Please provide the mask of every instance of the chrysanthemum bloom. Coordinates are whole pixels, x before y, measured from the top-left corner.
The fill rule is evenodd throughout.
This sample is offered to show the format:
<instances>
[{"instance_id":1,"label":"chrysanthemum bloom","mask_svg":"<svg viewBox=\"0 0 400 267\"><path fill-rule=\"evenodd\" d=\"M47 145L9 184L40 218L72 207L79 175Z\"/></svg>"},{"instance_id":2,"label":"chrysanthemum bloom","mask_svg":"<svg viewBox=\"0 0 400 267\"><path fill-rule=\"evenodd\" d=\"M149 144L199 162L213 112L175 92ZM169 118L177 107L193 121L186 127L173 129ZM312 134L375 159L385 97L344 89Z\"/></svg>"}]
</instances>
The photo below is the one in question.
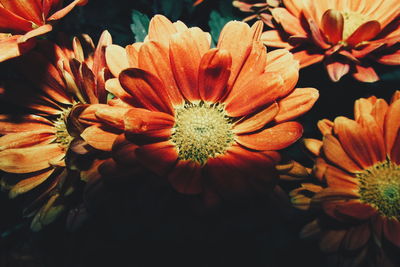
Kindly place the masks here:
<instances>
[{"instance_id":1,"label":"chrysanthemum bloom","mask_svg":"<svg viewBox=\"0 0 400 267\"><path fill-rule=\"evenodd\" d=\"M111 43L111 38L106 31L100 40L95 53L83 50L78 39L74 39L73 49L58 46L49 42L44 41L37 46L38 50L29 53L20 58L19 66L27 77L28 82L24 83L12 81L6 86L3 100L23 106L28 112L21 115L12 113L0 116L0 133L4 136L0 137L0 170L6 172L2 178L2 187L9 190L9 196L12 198L32 190L36 193L33 200L23 213L28 216L35 216L31 224L32 230L39 230L45 225L54 220L63 209L63 197L69 194L73 188L73 183L79 178L78 173L66 170L65 158L66 153L74 137L79 135L83 127L90 124L90 113L84 104L95 103L91 106L100 106L99 101L105 103L104 80L101 85L100 73L104 72L105 65L104 56L104 46ZM86 47L90 48L91 40L86 38L87 42ZM76 113L81 114L78 118L73 117ZM73 112L78 109L83 109L83 112ZM38 53L42 48L46 53Z\"/></svg>"},{"instance_id":2,"label":"chrysanthemum bloom","mask_svg":"<svg viewBox=\"0 0 400 267\"><path fill-rule=\"evenodd\" d=\"M125 139L114 144L115 160L128 164L137 161L160 176L166 177L175 189L181 193L194 194L203 192L232 193L262 191L274 184L276 176L274 166L279 159L279 150L291 145L302 135L302 125L292 120L310 109L318 97L318 90L311 88L294 88L298 78L298 63L287 50L276 50L267 54L264 45L259 41L262 23L256 23L251 29L246 23L234 21L224 27L216 48L210 48L210 35L197 28L188 28L181 22L172 23L165 17L157 15L150 22L149 33L144 43L133 44L125 49L117 46L109 46L106 51L107 64L113 74L119 78L107 80L106 88L125 104L123 114L115 119L125 131ZM97 111L98 118L110 121L111 115Z\"/></svg>"},{"instance_id":3,"label":"chrysanthemum bloom","mask_svg":"<svg viewBox=\"0 0 400 267\"><path fill-rule=\"evenodd\" d=\"M321 240L320 245L323 250L330 252L340 252L341 256L354 254L351 260L355 267L368 256L373 257L374 266L398 266L400 249L400 91L396 91L389 105L385 100L374 97L358 99L355 103L355 120L342 117L338 117L332 122L328 120L319 121L319 127L323 135L323 141L312 139L306 139L305 143L309 150L317 156L313 172L319 183L306 183L292 192L294 204L300 208L321 207L325 215L312 222L304 228L303 235L310 235L320 233Z\"/></svg>"},{"instance_id":4,"label":"chrysanthemum bloom","mask_svg":"<svg viewBox=\"0 0 400 267\"><path fill-rule=\"evenodd\" d=\"M374 82L380 79L370 64L376 62L388 65L400 65L400 47L398 43L400 38L400 24L399 17L400 7L396 0L369 1L370 0L350 1L311 0L307 1L299 0L283 0L284 8L280 7L270 10L276 23L274 29L264 32L261 38L267 46L288 48L294 53L294 57L300 61L300 66L305 67L319 62L323 62L332 81L339 81L342 76L351 73L355 79L365 82Z\"/></svg>"},{"instance_id":5,"label":"chrysanthemum bloom","mask_svg":"<svg viewBox=\"0 0 400 267\"><path fill-rule=\"evenodd\" d=\"M34 41L33 37L44 34L52 30L51 24L55 21L63 17L71 11L75 6L86 4L88 0L76 0L63 8L63 0L0 0L0 62L20 55L28 50L34 45Z\"/></svg>"},{"instance_id":6,"label":"chrysanthemum bloom","mask_svg":"<svg viewBox=\"0 0 400 267\"><path fill-rule=\"evenodd\" d=\"M237 7L238 8L243 12L249 13L253 13L253 14L245 18L244 21L249 21L257 18L261 20L267 25L271 27L273 27L272 19L272 15L269 11L270 8L274 8L279 6L281 4L281 0L246 0L238 1L240 0L236 0L232 2L233 6Z\"/></svg>"}]
</instances>

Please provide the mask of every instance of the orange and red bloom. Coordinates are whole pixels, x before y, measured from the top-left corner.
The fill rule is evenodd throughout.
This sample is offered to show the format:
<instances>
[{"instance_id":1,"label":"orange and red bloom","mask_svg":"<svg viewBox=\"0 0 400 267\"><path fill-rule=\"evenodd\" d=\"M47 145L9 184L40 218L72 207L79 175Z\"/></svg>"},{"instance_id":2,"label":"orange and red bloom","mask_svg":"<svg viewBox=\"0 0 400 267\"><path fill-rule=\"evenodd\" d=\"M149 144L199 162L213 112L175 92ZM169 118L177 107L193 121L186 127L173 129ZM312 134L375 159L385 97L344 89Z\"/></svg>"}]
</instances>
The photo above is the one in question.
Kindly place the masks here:
<instances>
[{"instance_id":1,"label":"orange and red bloom","mask_svg":"<svg viewBox=\"0 0 400 267\"><path fill-rule=\"evenodd\" d=\"M296 59L300 61L301 67L305 67L319 62L323 62L330 77L334 81L338 81L343 76L349 73L359 81L372 82L380 80L372 65L376 62L388 65L400 65L400 52L399 48L400 30L400 8L396 0L367 1L369 0L347 1L311 0L307 1L295 0L283 0L284 7L269 9L275 21L274 28L263 33L262 39L267 46L288 48L293 52Z\"/></svg>"},{"instance_id":2,"label":"orange and red bloom","mask_svg":"<svg viewBox=\"0 0 400 267\"><path fill-rule=\"evenodd\" d=\"M31 225L32 229L38 230L55 219L58 214L63 210L63 197L72 192L74 182L80 178L78 174L66 168L65 158L72 140L79 135L84 127L91 124L88 109L88 104L99 105L106 102L106 95L104 89L104 77L105 69L104 46L111 43L111 37L106 31L102 36L95 52L90 38L84 38L87 51L83 49L80 41L75 37L73 48L69 46L59 46L47 41L43 41L38 44L37 49L21 57L18 66L27 78L27 82L18 82L13 80L6 83L3 99L22 107L26 110L21 114L6 114L0 116L0 133L4 136L0 136L0 170L5 172L2 178L2 187L8 190L11 198L35 189L36 196L24 213L28 216L35 216ZM75 110L84 110L79 113ZM76 113L81 114L75 118Z\"/></svg>"},{"instance_id":3,"label":"orange and red bloom","mask_svg":"<svg viewBox=\"0 0 400 267\"><path fill-rule=\"evenodd\" d=\"M63 0L36 0L32 1L20 0L2 0L0 3L0 62L20 55L33 47L35 40L33 38L51 31L52 29L51 23L62 18L72 10L76 5L83 5L87 3L87 0L76 0L63 8Z\"/></svg>"},{"instance_id":4,"label":"orange and red bloom","mask_svg":"<svg viewBox=\"0 0 400 267\"><path fill-rule=\"evenodd\" d=\"M305 143L309 150L317 156L313 173L319 182L303 184L301 188L295 189L292 193L294 204L301 208L320 207L329 218L330 224L325 222L322 216L305 227L302 235L321 234L321 240L320 245L323 250L331 252L341 251L344 256L346 252L352 252L358 255L350 259L356 263L366 259L366 255L374 255L375 266L397 266L400 249L400 91L396 91L389 105L385 100L374 97L358 99L355 103L355 120L342 117L337 117L333 122L325 119L319 122L319 127L323 135L323 140L306 139Z\"/></svg>"},{"instance_id":5,"label":"orange and red bloom","mask_svg":"<svg viewBox=\"0 0 400 267\"><path fill-rule=\"evenodd\" d=\"M210 35L197 28L188 28L181 22L172 23L164 17L157 15L151 21L147 38L143 43L137 43L123 48L115 45L107 47L106 56L108 67L117 78L108 80L105 87L116 97L118 104L108 111L101 110L95 113L99 120L121 129L125 132L113 146L115 160L126 165L140 164L168 180L177 191L189 194L242 193L262 191L273 186L277 177L274 167L280 157L277 151L294 143L302 134L302 125L292 120L309 110L318 98L318 90L311 88L294 88L298 78L298 63L287 50L278 50L268 53L259 38L262 24L257 22L252 28L242 22L230 22L224 27L216 48L210 48ZM85 140L90 144L92 136L85 136Z\"/></svg>"}]
</instances>

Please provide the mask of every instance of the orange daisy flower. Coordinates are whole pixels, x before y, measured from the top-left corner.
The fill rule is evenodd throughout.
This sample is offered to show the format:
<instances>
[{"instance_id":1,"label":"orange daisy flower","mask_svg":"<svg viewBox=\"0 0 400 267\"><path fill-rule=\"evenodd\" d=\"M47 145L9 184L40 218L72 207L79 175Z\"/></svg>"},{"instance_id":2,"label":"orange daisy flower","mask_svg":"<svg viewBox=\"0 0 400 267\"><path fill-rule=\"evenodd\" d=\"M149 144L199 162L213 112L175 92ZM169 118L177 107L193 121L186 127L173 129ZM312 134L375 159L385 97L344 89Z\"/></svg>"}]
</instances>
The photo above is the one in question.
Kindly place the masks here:
<instances>
[{"instance_id":1,"label":"orange daisy flower","mask_svg":"<svg viewBox=\"0 0 400 267\"><path fill-rule=\"evenodd\" d=\"M281 0L268 0L264 1L260 0L246 0L238 1L240 0L236 0L232 2L233 6L239 9L243 12L250 13L255 13L245 18L243 21L249 21L257 18L261 20L267 25L270 27L273 27L272 16L270 12L269 11L270 8L274 8L279 6L281 4Z\"/></svg>"},{"instance_id":2,"label":"orange daisy flower","mask_svg":"<svg viewBox=\"0 0 400 267\"><path fill-rule=\"evenodd\" d=\"M317 156L313 173L320 183L307 183L292 192L293 201L296 206L307 209L311 206L321 207L330 220L329 224L324 224L324 220L320 218L307 225L303 231L303 235L322 233L320 247L326 251L346 251L357 252L357 257L350 260L360 264L367 254L375 255L376 266L398 266L399 262L390 264L390 256L398 260L398 254L400 250L400 91L396 91L389 105L385 100L374 97L358 99L355 103L355 120L339 117L332 122L328 120L319 121L319 127L324 136L322 141L311 139L306 139L305 143L309 150ZM393 249L394 256L390 254Z\"/></svg>"},{"instance_id":3,"label":"orange daisy flower","mask_svg":"<svg viewBox=\"0 0 400 267\"><path fill-rule=\"evenodd\" d=\"M50 32L52 29L51 23L63 17L71 11L76 5L85 5L89 0L76 0L63 8L63 0L0 0L0 62L16 57L33 47L35 41L31 38Z\"/></svg>"},{"instance_id":4,"label":"orange daisy flower","mask_svg":"<svg viewBox=\"0 0 400 267\"><path fill-rule=\"evenodd\" d=\"M264 46L259 40L262 24L257 22L251 29L246 23L236 21L228 23L222 31L216 48L210 48L210 35L197 28L188 28L181 22L172 23L165 17L157 15L150 22L149 33L144 43L133 44L124 49L115 45L107 47L106 58L110 70L117 78L108 80L105 87L125 104L123 114L115 119L125 131L125 139L113 145L116 161L128 163L139 162L160 176L166 177L175 189L181 193L194 194L204 192L231 193L257 191L273 186L276 178L274 166L279 159L277 151L294 143L302 134L302 126L292 120L310 109L318 97L318 90L311 88L294 88L298 78L298 63L287 50L276 50L267 54ZM101 111L95 114L101 119L110 121L111 115Z\"/></svg>"},{"instance_id":5,"label":"orange daisy flower","mask_svg":"<svg viewBox=\"0 0 400 267\"><path fill-rule=\"evenodd\" d=\"M39 230L45 225L54 220L64 207L63 198L72 192L74 183L80 177L77 173L66 169L65 157L73 138L79 135L83 128L91 124L88 103L94 103L90 108L108 105L96 103L101 102L105 103L104 78L99 78L105 69L104 52L104 46L111 43L111 37L106 31L100 39L96 52L84 51L78 39L74 39L73 49L63 46L59 46L47 41L43 41L37 45L38 51L32 51L20 58L17 66L23 70L29 82L25 83L10 81L4 89L4 100L29 110L28 114L18 115L13 113L0 116L0 151L0 170L6 172L2 179L2 187L8 190L11 198L35 189L36 193L34 199L24 211L25 216L35 216L31 224L32 230ZM86 47L90 47L93 42L86 36ZM41 50L47 51L44 54L37 52ZM80 115L78 119L74 117Z\"/></svg>"},{"instance_id":6,"label":"orange daisy flower","mask_svg":"<svg viewBox=\"0 0 400 267\"><path fill-rule=\"evenodd\" d=\"M396 0L367 1L369 0L347 1L339 0L335 1L323 0L308 1L294 0L282 0L285 8L279 7L270 10L275 21L274 29L263 32L262 39L267 46L288 48L293 52L296 59L300 61L301 67L305 67L322 61L332 81L339 81L342 76L351 73L355 79L365 82L374 82L380 79L370 64L376 62L388 65L400 65L400 48L398 43L400 39L400 7Z\"/></svg>"}]
</instances>

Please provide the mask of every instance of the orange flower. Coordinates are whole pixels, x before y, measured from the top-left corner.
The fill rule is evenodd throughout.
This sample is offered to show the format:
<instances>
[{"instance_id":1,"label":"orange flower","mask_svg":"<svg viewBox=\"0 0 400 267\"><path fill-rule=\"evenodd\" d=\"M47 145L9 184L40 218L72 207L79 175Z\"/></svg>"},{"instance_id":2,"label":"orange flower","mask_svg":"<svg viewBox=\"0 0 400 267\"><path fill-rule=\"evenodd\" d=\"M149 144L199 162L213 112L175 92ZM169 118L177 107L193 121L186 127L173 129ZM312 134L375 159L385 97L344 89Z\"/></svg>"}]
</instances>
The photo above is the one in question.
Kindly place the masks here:
<instances>
[{"instance_id":1,"label":"orange flower","mask_svg":"<svg viewBox=\"0 0 400 267\"><path fill-rule=\"evenodd\" d=\"M149 33L144 43L133 44L125 49L114 45L107 47L106 54L107 63L112 73L119 78L107 80L106 88L124 104L125 113L115 118L125 130L125 138L114 144L115 160L127 164L137 161L159 175L166 177L178 192L190 194L216 192L220 193L255 192L270 187L275 183L276 173L274 166L279 159L277 151L294 143L302 134L302 126L292 120L310 109L318 97L318 90L311 88L294 88L298 78L298 64L287 50L276 50L267 54L264 46L259 40L262 24L257 22L252 28L242 22L230 22L224 27L216 48L210 48L210 35L197 28L188 28L181 22L172 23L165 17L157 15L150 22ZM100 110L95 115L105 121L110 121L113 115Z\"/></svg>"},{"instance_id":2,"label":"orange flower","mask_svg":"<svg viewBox=\"0 0 400 267\"><path fill-rule=\"evenodd\" d=\"M269 11L270 8L278 7L280 5L281 1L282 0L268 0L264 1L260 0L244 0L240 1L236 0L232 2L233 6L234 6L238 8L243 12L250 13L254 13L254 14L247 17L242 21L249 21L253 19L257 18L261 20L267 25L270 27L273 27L272 16Z\"/></svg>"},{"instance_id":3,"label":"orange flower","mask_svg":"<svg viewBox=\"0 0 400 267\"><path fill-rule=\"evenodd\" d=\"M399 262L389 265L386 261L390 262L390 251L394 248L395 257L400 251L400 91L396 91L389 105L385 100L374 97L358 99L355 103L355 120L339 117L332 122L328 120L319 121L319 127L324 136L322 141L311 139L307 139L305 143L309 150L317 156L313 173L320 183L307 183L292 192L294 204L301 208L308 208L312 206L321 207L329 219L330 223L324 223L322 217L306 226L303 232L304 236L313 233L322 232L321 248L326 251L348 251L357 252L357 258L351 259L356 262L364 260L366 255L370 253L376 256L376 266L398 266ZM310 198L310 193L315 194Z\"/></svg>"},{"instance_id":4,"label":"orange flower","mask_svg":"<svg viewBox=\"0 0 400 267\"><path fill-rule=\"evenodd\" d=\"M48 0L44 1L38 0L0 0L0 62L16 57L27 51L34 45L34 40L32 38L46 33L52 30L51 23L63 17L71 11L76 5L85 5L88 0L76 0L62 9L63 1L61 0Z\"/></svg>"},{"instance_id":5,"label":"orange flower","mask_svg":"<svg viewBox=\"0 0 400 267\"><path fill-rule=\"evenodd\" d=\"M338 81L343 76L350 72L358 81L369 82L374 82L380 79L370 64L374 62L389 65L400 65L400 48L398 43L400 39L400 19L399 15L400 9L397 0L391 0L371 1L367 0L349 1L339 0L335 1L325 0L305 1L297 0L283 0L284 8L278 7L271 10L275 23L274 29L264 32L261 38L267 46L289 48L294 54L295 58L299 60L302 68L323 61L332 81Z\"/></svg>"},{"instance_id":6,"label":"orange flower","mask_svg":"<svg viewBox=\"0 0 400 267\"><path fill-rule=\"evenodd\" d=\"M196 6L202 3L204 0L196 0L194 4L193 2L193 6Z\"/></svg>"},{"instance_id":7,"label":"orange flower","mask_svg":"<svg viewBox=\"0 0 400 267\"><path fill-rule=\"evenodd\" d=\"M107 105L97 103L106 101L100 97L106 93L101 93L102 86L100 77L104 70L104 46L111 43L111 38L106 31L100 39L96 52L83 50L78 39L74 39L74 48L61 47L47 41L40 42L37 47L38 51L32 51L20 58L17 66L23 70L29 82L25 83L10 81L4 91L3 100L16 105L22 105L29 112L22 115L12 113L0 116L0 151L0 170L6 172L2 179L2 187L9 190L9 196L13 198L34 189L38 194L23 214L29 216L35 215L31 225L33 230L39 230L45 225L54 220L63 209L63 202L66 195L70 194L75 182L79 177L78 173L66 169L65 156L73 138L79 135L83 127L93 124L90 120L90 109ZM85 47L90 47L91 40L86 37L87 43ZM95 103L89 106L78 103ZM47 51L44 54L37 52L41 50ZM77 119L73 116L81 114ZM94 70L103 70L98 72Z\"/></svg>"}]
</instances>

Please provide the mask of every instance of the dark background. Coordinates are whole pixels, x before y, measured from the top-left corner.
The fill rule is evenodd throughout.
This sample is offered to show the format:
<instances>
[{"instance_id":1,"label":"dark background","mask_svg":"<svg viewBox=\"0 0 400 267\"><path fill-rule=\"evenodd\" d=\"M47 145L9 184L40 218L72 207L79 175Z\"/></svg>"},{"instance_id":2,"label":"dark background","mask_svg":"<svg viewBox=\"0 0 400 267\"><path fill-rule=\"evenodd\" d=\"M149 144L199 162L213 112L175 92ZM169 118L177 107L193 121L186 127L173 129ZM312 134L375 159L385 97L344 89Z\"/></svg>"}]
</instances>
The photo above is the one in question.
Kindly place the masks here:
<instances>
[{"instance_id":1,"label":"dark background","mask_svg":"<svg viewBox=\"0 0 400 267\"><path fill-rule=\"evenodd\" d=\"M88 218L74 231L66 230L66 214L40 232L34 233L29 230L29 219L22 218L21 213L24 199L9 200L6 193L0 193L0 267L29 266L41 267L132 266L187 266L191 267L254 266L329 266L329 257L319 251L317 241L299 239L298 234L302 227L313 218L313 214L297 210L272 197L265 196L257 199L226 204L207 212L197 209L198 198L177 194L165 184L147 185L129 181L124 184L106 189L101 200ZM131 29L133 9L150 17L157 13L164 14L173 21L180 19L188 25L197 26L211 33L215 40L223 24L232 19L240 20L246 16L233 8L230 0L206 0L197 7L192 7L192 0L157 0L151 1L91 0L88 5L76 9L58 24L54 32L62 31L72 36L82 33L88 33L96 42L102 31L106 29L111 33L115 43L123 46L135 42L135 36ZM314 87L320 90L320 97L313 109L300 119L305 128L304 137L321 138L316 126L317 121L323 118L333 119L340 115L352 117L354 100L372 95L388 100L400 83L400 67L377 67L382 80L373 84L359 83L346 75L338 84L330 81L322 65L315 65L301 70L298 87ZM300 144L296 143L283 153L308 166L313 163L303 152ZM11 75L5 63L0 68L0 77ZM77 208L82 200L78 195L70 204L70 208ZM297 184L281 183L285 191L295 188Z\"/></svg>"}]
</instances>

